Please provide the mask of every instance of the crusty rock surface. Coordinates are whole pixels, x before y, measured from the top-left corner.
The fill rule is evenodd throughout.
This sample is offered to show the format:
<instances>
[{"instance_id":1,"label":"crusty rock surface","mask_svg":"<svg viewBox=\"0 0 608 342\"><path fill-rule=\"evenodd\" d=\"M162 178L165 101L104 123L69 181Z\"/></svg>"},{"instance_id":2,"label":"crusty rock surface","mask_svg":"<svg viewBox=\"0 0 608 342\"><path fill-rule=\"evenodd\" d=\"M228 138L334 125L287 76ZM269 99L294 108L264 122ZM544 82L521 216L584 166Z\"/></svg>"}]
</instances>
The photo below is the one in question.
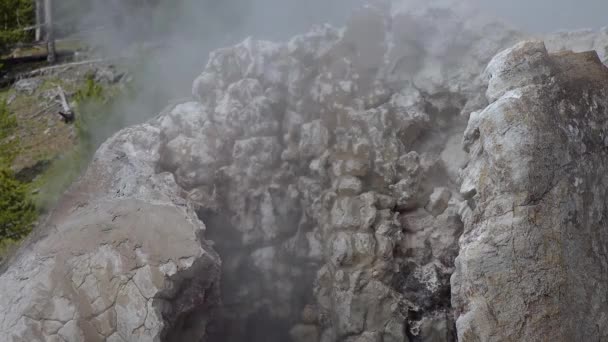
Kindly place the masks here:
<instances>
[{"instance_id":1,"label":"crusty rock surface","mask_svg":"<svg viewBox=\"0 0 608 342\"><path fill-rule=\"evenodd\" d=\"M155 173L154 164L158 158L159 130L150 124L123 130L102 146L86 174L64 197L50 217L13 259L9 267L0 277L0 339L4 341L159 341L163 338L201 337L205 332L205 323L219 299L218 289L220 262L216 253L199 239L205 227L186 202L177 195L178 187L171 173ZM179 323L191 316L200 320L200 326L185 330Z\"/></svg>"},{"instance_id":2,"label":"crusty rock surface","mask_svg":"<svg viewBox=\"0 0 608 342\"><path fill-rule=\"evenodd\" d=\"M586 29L571 31L563 31L549 34L543 37L547 50L555 52L564 51L584 52L589 51L596 51L601 61L604 63L608 62L608 27L605 27L598 30Z\"/></svg>"},{"instance_id":3,"label":"crusty rock surface","mask_svg":"<svg viewBox=\"0 0 608 342\"><path fill-rule=\"evenodd\" d=\"M474 209L463 215L465 227L452 281L452 301L456 314L459 341L602 341L608 338L606 291L607 261L605 247L608 242L604 217L608 209L605 202L608 135L608 70L600 61L596 52L549 54L541 41L526 41L498 54L488 66L489 88L487 94L490 105L482 111L473 113L465 134L465 144L472 158L464 171L462 193L467 196Z\"/></svg>"},{"instance_id":4,"label":"crusty rock surface","mask_svg":"<svg viewBox=\"0 0 608 342\"><path fill-rule=\"evenodd\" d=\"M223 258L223 287L224 309L218 323L211 326L214 341L410 341L455 341L449 294L449 281L462 227L458 212L465 204L458 193L458 170L467 161L459 146L468 111L485 107L486 82L479 73L495 53L517 41L520 34L491 22L464 23L463 14L445 7L424 5L404 9L369 6L357 11L342 31L324 25L283 45L251 40L214 52L204 73L194 82L194 94L200 103L181 106L162 120L174 129L163 130L161 148L170 152L162 170L173 172L178 183L198 200L200 215L209 227L208 233Z\"/></svg>"},{"instance_id":5,"label":"crusty rock surface","mask_svg":"<svg viewBox=\"0 0 608 342\"><path fill-rule=\"evenodd\" d=\"M283 44L250 39L212 53L204 71L193 83L193 101L176 105L148 123L121 131L102 146L86 174L64 197L54 212L0 276L0 338L12 341L173 341L420 342L472 341L600 340L604 338L602 229L605 128L605 70L592 53L550 55L542 42L526 42L499 54L482 73L494 55L525 36L498 23L483 20L452 1L411 1L405 7L378 5L360 8L342 30L322 25ZM551 49L600 48L602 31L575 35L558 34L548 38Z\"/></svg>"}]
</instances>

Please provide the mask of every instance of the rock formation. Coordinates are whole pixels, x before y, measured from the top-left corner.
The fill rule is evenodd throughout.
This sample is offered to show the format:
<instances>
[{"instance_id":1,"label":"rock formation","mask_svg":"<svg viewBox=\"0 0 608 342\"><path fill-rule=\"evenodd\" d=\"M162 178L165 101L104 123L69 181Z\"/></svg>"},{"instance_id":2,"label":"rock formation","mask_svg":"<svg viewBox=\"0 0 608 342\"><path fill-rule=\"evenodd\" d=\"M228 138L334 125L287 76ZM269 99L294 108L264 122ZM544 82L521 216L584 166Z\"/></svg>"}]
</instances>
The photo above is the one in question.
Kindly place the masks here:
<instances>
[{"instance_id":1,"label":"rock formation","mask_svg":"<svg viewBox=\"0 0 608 342\"><path fill-rule=\"evenodd\" d=\"M188 340L189 336L203 335L212 308L217 304L220 269L220 257L200 238L205 228L188 203L179 196L179 189L172 174L155 172L155 163L159 156L160 130L149 123L120 132L102 146L85 175L65 196L56 209L13 259L9 267L0 277L0 336L3 341L155 341L161 338ZM191 328L178 324L195 318L198 324Z\"/></svg>"},{"instance_id":2,"label":"rock formation","mask_svg":"<svg viewBox=\"0 0 608 342\"><path fill-rule=\"evenodd\" d=\"M457 326L459 341L600 341L608 338L608 327L604 321L608 308L606 300L606 222L606 175L608 136L608 70L600 61L596 52L549 54L542 42L531 41L521 43L497 55L489 65L487 71L490 80L487 95L490 105L483 110L472 114L465 135L465 145L472 157L463 174L463 192L475 208L464 216L465 228L452 282L453 303L458 317Z\"/></svg>"},{"instance_id":3,"label":"rock formation","mask_svg":"<svg viewBox=\"0 0 608 342\"><path fill-rule=\"evenodd\" d=\"M542 43L526 42L497 55L483 74L491 57L525 37L503 26L436 3L403 7L368 6L357 11L344 29L322 26L282 44L248 39L236 46L215 51L193 87L194 101L174 106L148 123L121 131L102 146L84 177L65 195L58 207L0 276L0 336L16 341L231 341L357 342L541 340L547 335L557 340L602 339L604 334L602 222L604 123L606 73L596 55L565 53L550 56ZM580 41L562 35L550 36L554 49L568 48Z\"/></svg>"},{"instance_id":4,"label":"rock formation","mask_svg":"<svg viewBox=\"0 0 608 342\"><path fill-rule=\"evenodd\" d=\"M483 107L484 82L478 72L501 47L516 41L517 34L490 22L483 28L497 33L486 39L475 29L465 26L455 12L424 7L388 13L383 8L367 7L354 14L344 31L322 26L283 45L249 40L234 47L214 52L204 73L195 81L194 92L200 102L179 107L164 119L163 169L174 173L179 184L194 197L223 261L223 287L224 309L220 319L227 328L217 327L215 341L360 341L453 340L454 333L449 296L449 281L462 227L457 211L464 205L456 186L459 168L467 156L458 148L466 119L460 112Z\"/></svg>"}]
</instances>

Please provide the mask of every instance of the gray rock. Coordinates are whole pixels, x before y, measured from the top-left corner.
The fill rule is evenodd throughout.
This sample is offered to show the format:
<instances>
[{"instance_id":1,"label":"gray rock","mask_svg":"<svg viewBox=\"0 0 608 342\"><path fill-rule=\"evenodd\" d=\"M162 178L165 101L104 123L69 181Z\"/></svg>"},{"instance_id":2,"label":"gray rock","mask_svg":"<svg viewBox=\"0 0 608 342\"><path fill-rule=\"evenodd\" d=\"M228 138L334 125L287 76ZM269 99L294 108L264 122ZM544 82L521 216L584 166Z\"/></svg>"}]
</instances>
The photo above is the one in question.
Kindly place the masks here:
<instances>
[{"instance_id":1,"label":"gray rock","mask_svg":"<svg viewBox=\"0 0 608 342\"><path fill-rule=\"evenodd\" d=\"M319 331L317 326L313 325L308 325L300 324L293 327L290 331L290 336L293 342L319 342Z\"/></svg>"},{"instance_id":2,"label":"gray rock","mask_svg":"<svg viewBox=\"0 0 608 342\"><path fill-rule=\"evenodd\" d=\"M14 93L12 94L6 99L6 103L7 105L11 105L16 99L17 98L17 94Z\"/></svg>"},{"instance_id":3,"label":"gray rock","mask_svg":"<svg viewBox=\"0 0 608 342\"><path fill-rule=\"evenodd\" d=\"M100 66L95 72L94 80L99 83L112 84L119 83L124 76L124 73L118 72L114 66L108 65L110 66Z\"/></svg>"},{"instance_id":4,"label":"gray rock","mask_svg":"<svg viewBox=\"0 0 608 342\"><path fill-rule=\"evenodd\" d=\"M358 336L348 338L344 341L351 342L382 342L383 340L382 333L378 332L366 332Z\"/></svg>"},{"instance_id":5,"label":"gray rock","mask_svg":"<svg viewBox=\"0 0 608 342\"><path fill-rule=\"evenodd\" d=\"M434 317L427 317L422 320L420 324L420 336L422 336L422 341L427 342L439 342L448 341L454 338L455 331L454 331L450 317L448 315L450 314L441 314Z\"/></svg>"},{"instance_id":6,"label":"gray rock","mask_svg":"<svg viewBox=\"0 0 608 342\"><path fill-rule=\"evenodd\" d=\"M64 197L52 214L13 258L8 268L0 277L0 288L3 294L0 298L0 336L9 340L46 341L56 335L67 341L108 339L113 340L157 341L162 338L174 338L187 334L202 337L205 329L194 328L190 331L173 331L179 324L180 316L204 312L209 315L218 300L219 257L198 238L204 228L203 224L177 194L177 185L171 174L154 174L153 164L158 158L158 132L153 126L147 124L120 132L101 147L85 175ZM191 293L203 295L205 299L196 302ZM178 294L172 290L182 288Z\"/></svg>"},{"instance_id":7,"label":"gray rock","mask_svg":"<svg viewBox=\"0 0 608 342\"><path fill-rule=\"evenodd\" d=\"M465 167L469 157L467 153L464 150L462 144L462 134L452 136L447 142L445 148L442 152L440 156L442 162L451 181L458 184L461 169Z\"/></svg>"},{"instance_id":8,"label":"gray rock","mask_svg":"<svg viewBox=\"0 0 608 342\"><path fill-rule=\"evenodd\" d=\"M605 208L603 201L607 160L604 153L607 122L606 99L608 88L608 69L602 65L595 52L548 54L542 42L524 42L499 54L490 65L494 76L490 81L489 106L470 121L468 131L479 131L469 144L472 160L464 171L464 192L475 194L470 200L475 204L472 213L464 215L465 229L452 281L452 303L456 312L458 337L461 341L548 340L602 340L608 337L608 328L603 319L608 309L604 302L591 299L601 297L605 292L606 259L600 247L605 241L601 216Z\"/></svg>"},{"instance_id":9,"label":"gray rock","mask_svg":"<svg viewBox=\"0 0 608 342\"><path fill-rule=\"evenodd\" d=\"M486 70L487 76L490 79L486 96L490 103L495 101L511 90L519 88L525 85L532 85L544 83L552 76L546 49L543 41L524 41L511 48L501 52L495 56L489 64ZM523 55L518 55L514 52L525 50L527 53Z\"/></svg>"},{"instance_id":10,"label":"gray rock","mask_svg":"<svg viewBox=\"0 0 608 342\"><path fill-rule=\"evenodd\" d=\"M337 178L334 186L337 190L338 194L348 196L355 196L361 193L363 185L361 180L356 177L348 176L342 176L344 177Z\"/></svg>"},{"instance_id":11,"label":"gray rock","mask_svg":"<svg viewBox=\"0 0 608 342\"><path fill-rule=\"evenodd\" d=\"M329 133L326 127L322 124L321 120L315 120L315 121L302 125L300 135L301 135L299 149L301 158L308 158L320 156L327 148L329 140Z\"/></svg>"},{"instance_id":12,"label":"gray rock","mask_svg":"<svg viewBox=\"0 0 608 342\"><path fill-rule=\"evenodd\" d=\"M42 85L43 81L41 78L24 78L26 79L21 79L16 82L13 86L16 91L24 93L29 96L33 95L34 92Z\"/></svg>"},{"instance_id":13,"label":"gray rock","mask_svg":"<svg viewBox=\"0 0 608 342\"><path fill-rule=\"evenodd\" d=\"M449 201L452 195L450 191L446 188L436 188L431 195L425 209L430 212L433 216L437 216L443 213L447 209Z\"/></svg>"},{"instance_id":14,"label":"gray rock","mask_svg":"<svg viewBox=\"0 0 608 342\"><path fill-rule=\"evenodd\" d=\"M358 10L343 30L322 25L283 44L250 39L212 53L204 71L192 85L196 101L178 105L148 123L121 131L100 148L87 174L64 198L36 236L21 249L0 279L0 335L24 340L189 341L385 341L455 341L454 313L458 319L459 340L605 340L603 292L602 210L604 166L600 146L605 147L603 71L591 54L550 56L541 42L525 42L498 55L483 72L493 55L519 40L523 35L470 13L460 1L407 1L407 7L374 4ZM556 36L553 48L605 49L605 30ZM212 239L221 261L205 239ZM221 266L222 294L217 293ZM465 153L460 151L463 130ZM461 168L466 167L458 190Z\"/></svg>"},{"instance_id":15,"label":"gray rock","mask_svg":"<svg viewBox=\"0 0 608 342\"><path fill-rule=\"evenodd\" d=\"M555 52L567 51L582 52L595 50L598 54L601 61L606 63L608 42L608 27L604 27L598 30L583 29L571 31L563 31L549 34L544 37L543 38L548 51Z\"/></svg>"}]
</instances>

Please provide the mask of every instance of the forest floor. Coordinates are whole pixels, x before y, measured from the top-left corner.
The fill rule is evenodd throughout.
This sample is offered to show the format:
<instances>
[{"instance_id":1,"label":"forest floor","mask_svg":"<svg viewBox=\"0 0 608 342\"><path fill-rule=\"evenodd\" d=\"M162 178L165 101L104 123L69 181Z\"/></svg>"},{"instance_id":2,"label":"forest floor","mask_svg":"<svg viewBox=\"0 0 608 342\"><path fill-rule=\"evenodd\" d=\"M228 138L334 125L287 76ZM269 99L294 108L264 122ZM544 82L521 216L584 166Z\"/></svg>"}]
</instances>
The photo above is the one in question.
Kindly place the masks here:
<instances>
[{"instance_id":1,"label":"forest floor","mask_svg":"<svg viewBox=\"0 0 608 342\"><path fill-rule=\"evenodd\" d=\"M88 61L61 60L58 64L50 66L43 60L34 60L27 62L28 58L44 52L37 48L33 48L28 52L21 49L11 55L12 60L25 57L26 62L2 66L2 76L7 80L0 89L0 104L5 104L10 116L16 119L17 125L6 139L15 146L16 152L10 166L16 179L27 187L31 201L35 204L40 217L46 215L61 195L86 167L98 143L91 141L92 132L97 124L104 120L107 113L111 113L112 99L123 93L130 81L130 75L111 64L100 59L92 59ZM75 120L67 123L59 113L63 111L61 93L75 114ZM18 242L9 244L0 243L0 263L5 255L18 246Z\"/></svg>"}]
</instances>

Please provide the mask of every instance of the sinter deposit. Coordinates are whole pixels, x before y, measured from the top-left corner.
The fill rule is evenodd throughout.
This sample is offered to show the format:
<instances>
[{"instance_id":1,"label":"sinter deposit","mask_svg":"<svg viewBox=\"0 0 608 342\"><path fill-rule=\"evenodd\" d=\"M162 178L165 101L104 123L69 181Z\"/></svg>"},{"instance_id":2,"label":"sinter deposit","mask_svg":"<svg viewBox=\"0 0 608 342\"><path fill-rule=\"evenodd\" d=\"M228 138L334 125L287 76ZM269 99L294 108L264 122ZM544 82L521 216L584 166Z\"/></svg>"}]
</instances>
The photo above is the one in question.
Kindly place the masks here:
<instances>
[{"instance_id":1,"label":"sinter deposit","mask_svg":"<svg viewBox=\"0 0 608 342\"><path fill-rule=\"evenodd\" d=\"M101 147L85 175L73 187L0 276L0 339L4 341L141 341L284 342L600 341L608 339L606 203L608 127L608 73L595 52L550 54L547 50L597 50L603 59L608 45L607 31L554 34L543 41L524 41L527 36L459 8L425 4L394 8L370 6L357 10L343 30L322 25L283 44L251 40L213 52L203 73L194 82L195 101L174 106L150 122L120 131Z\"/></svg>"}]
</instances>

